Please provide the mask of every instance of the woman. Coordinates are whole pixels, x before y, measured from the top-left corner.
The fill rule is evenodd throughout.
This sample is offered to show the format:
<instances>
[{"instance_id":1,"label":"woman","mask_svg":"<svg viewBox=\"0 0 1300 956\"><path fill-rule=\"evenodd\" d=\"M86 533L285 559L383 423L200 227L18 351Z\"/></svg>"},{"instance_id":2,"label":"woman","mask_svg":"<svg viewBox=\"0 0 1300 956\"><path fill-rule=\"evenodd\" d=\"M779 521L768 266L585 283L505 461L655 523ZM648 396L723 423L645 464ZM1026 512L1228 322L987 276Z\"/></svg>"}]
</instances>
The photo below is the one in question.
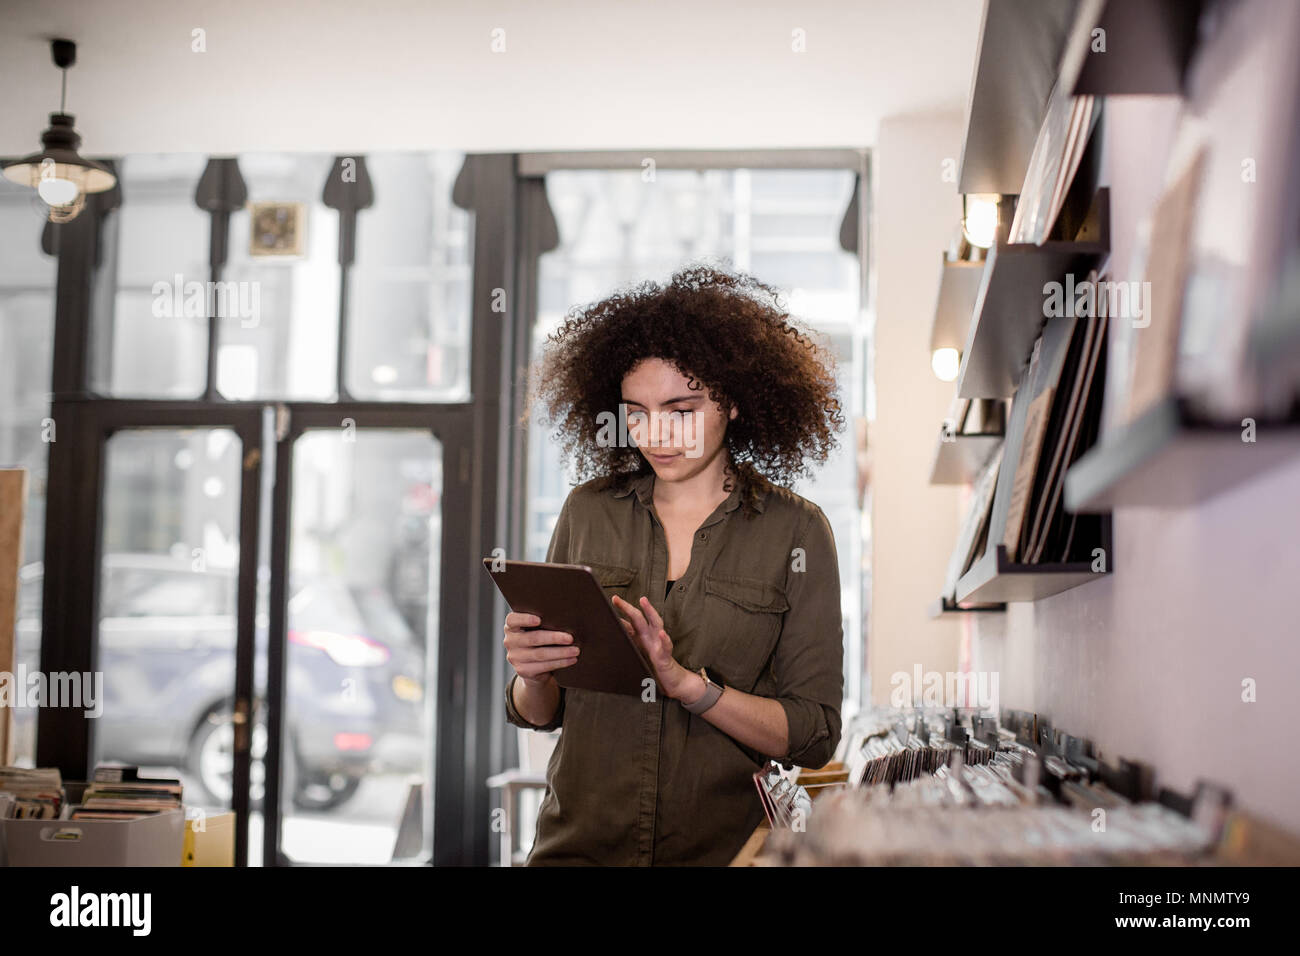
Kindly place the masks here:
<instances>
[{"instance_id":1,"label":"woman","mask_svg":"<svg viewBox=\"0 0 1300 956\"><path fill-rule=\"evenodd\" d=\"M832 532L820 508L784 487L813 461L824 462L843 423L830 356L794 326L773 289L751 277L698 266L678 271L665 287L649 282L572 312L548 344L532 377L529 404L540 403L585 481L570 491L558 518L546 561L590 565L633 639L653 662L655 681L640 698L557 686L554 673L578 658L571 634L539 629L537 617L510 612L504 626L507 657L516 673L506 687L507 720L521 727L562 730L550 761L529 864L726 865L764 817L752 775L773 758L788 766L821 767L832 757L841 733L843 654L838 564Z\"/></svg>"}]
</instances>

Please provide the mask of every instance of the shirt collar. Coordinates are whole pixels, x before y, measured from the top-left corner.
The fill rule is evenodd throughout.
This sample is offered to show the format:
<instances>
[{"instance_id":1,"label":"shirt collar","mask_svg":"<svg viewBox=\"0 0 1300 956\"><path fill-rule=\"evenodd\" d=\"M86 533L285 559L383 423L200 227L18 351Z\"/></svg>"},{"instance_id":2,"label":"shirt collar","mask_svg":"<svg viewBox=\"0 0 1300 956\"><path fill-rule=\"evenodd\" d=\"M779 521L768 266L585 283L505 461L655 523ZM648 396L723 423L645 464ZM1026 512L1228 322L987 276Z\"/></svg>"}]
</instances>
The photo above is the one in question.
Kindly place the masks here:
<instances>
[{"instance_id":1,"label":"shirt collar","mask_svg":"<svg viewBox=\"0 0 1300 956\"><path fill-rule=\"evenodd\" d=\"M613 496L619 498L626 497L634 492L643 506L648 508L652 505L655 474L651 469L646 474L630 478L613 492ZM738 484L730 493L722 507L722 513L729 513L740 506L740 489ZM754 505L757 511L762 512L768 491L767 483L760 481L756 490Z\"/></svg>"}]
</instances>

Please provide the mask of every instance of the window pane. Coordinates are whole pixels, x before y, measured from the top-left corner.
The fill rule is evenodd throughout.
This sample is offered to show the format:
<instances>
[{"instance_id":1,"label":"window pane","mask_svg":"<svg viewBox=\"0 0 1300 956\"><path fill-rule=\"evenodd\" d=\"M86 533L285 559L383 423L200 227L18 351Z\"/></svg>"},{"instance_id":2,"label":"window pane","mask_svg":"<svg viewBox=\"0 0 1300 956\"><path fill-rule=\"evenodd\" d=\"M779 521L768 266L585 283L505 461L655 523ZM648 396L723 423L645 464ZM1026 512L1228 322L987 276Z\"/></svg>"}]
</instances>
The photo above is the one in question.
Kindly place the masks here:
<instances>
[{"instance_id":1,"label":"window pane","mask_svg":"<svg viewBox=\"0 0 1300 956\"><path fill-rule=\"evenodd\" d=\"M375 194L374 204L358 214L356 261L349 274L347 389L358 399L461 402L469 398L469 357L471 308L472 214L452 204L451 191L464 159L461 153L440 152L367 155L366 162Z\"/></svg>"},{"instance_id":2,"label":"window pane","mask_svg":"<svg viewBox=\"0 0 1300 956\"><path fill-rule=\"evenodd\" d=\"M34 192L0 179L0 468L21 468L27 471L22 553L20 559L15 637L16 662L31 672L39 668L42 596L41 590L48 444L58 436L49 412L56 261L41 250L40 242L46 215ZM11 711L16 763L21 766L34 766L36 711L28 707Z\"/></svg>"},{"instance_id":3,"label":"window pane","mask_svg":"<svg viewBox=\"0 0 1300 956\"><path fill-rule=\"evenodd\" d=\"M249 205L231 215L228 260L218 288L209 293L210 216L193 201L207 158L196 154L126 156L119 165L123 204L105 221L110 261L97 273L92 318L91 385L96 391L122 397L189 398L200 396L206 382L209 299L218 308L217 388L228 399L335 400L339 301L338 214L321 201L333 156L259 153L239 156L239 168L249 192ZM463 153L379 154L366 160L375 188L375 204L359 214L357 251L349 298L349 351L345 372L353 396L373 400L462 401L468 398L473 216L451 203L451 192Z\"/></svg>"},{"instance_id":4,"label":"window pane","mask_svg":"<svg viewBox=\"0 0 1300 956\"><path fill-rule=\"evenodd\" d=\"M274 246L275 238L297 244L299 251L293 254L255 255L252 251L255 223L248 207L230 216L229 260L223 278L244 305L223 311L218 324L217 386L223 396L233 399L276 398L330 400L335 397L339 289L338 214L324 205L321 198L333 160L329 155L277 154L242 154L238 159L250 203L287 203L284 213L302 213L278 221L275 216L256 222L259 247Z\"/></svg>"},{"instance_id":5,"label":"window pane","mask_svg":"<svg viewBox=\"0 0 1300 956\"><path fill-rule=\"evenodd\" d=\"M98 275L101 293L92 298L92 389L122 397L194 398L203 392L206 380L207 338L206 299L193 294L196 288L205 289L210 277L208 261L210 217L195 205L195 190L207 160L199 154L127 155L118 165L122 198L120 207L105 220L104 229L117 237L104 246L115 259L104 263Z\"/></svg>"},{"instance_id":6,"label":"window pane","mask_svg":"<svg viewBox=\"0 0 1300 956\"><path fill-rule=\"evenodd\" d=\"M794 490L821 505L832 525L839 551L845 633L846 699L859 698L864 657L863 607L870 596L860 586L869 574L869 550L857 496L853 416L863 414L869 369L866 364L868 329L861 312L859 259L838 246L840 224L854 192L855 174L846 170L734 170L659 170L653 183L642 182L640 170L570 170L547 174L547 195L560 227L560 247L540 257L540 306L533 334L534 355L571 306L601 299L623 284L650 279L665 281L674 269L701 257L718 257L784 291L792 314L808 323L836 355L846 426L838 449L812 479ZM529 560L543 560L558 511L569 489L561 451L536 423L530 430L527 548Z\"/></svg>"},{"instance_id":7,"label":"window pane","mask_svg":"<svg viewBox=\"0 0 1300 956\"><path fill-rule=\"evenodd\" d=\"M440 543L441 445L426 431L341 429L308 431L294 446L288 594L288 680L285 714L290 781L283 782L281 847L296 862L385 864L391 860L412 784L421 785L422 851L427 854L432 846L433 740L433 649L436 639Z\"/></svg>"},{"instance_id":8,"label":"window pane","mask_svg":"<svg viewBox=\"0 0 1300 956\"><path fill-rule=\"evenodd\" d=\"M0 253L0 287L10 294L23 290L53 289L56 268L55 258L45 255L40 245L46 221L45 207L34 190L20 186L0 177Z\"/></svg>"},{"instance_id":9,"label":"window pane","mask_svg":"<svg viewBox=\"0 0 1300 956\"><path fill-rule=\"evenodd\" d=\"M182 777L187 805L230 807L234 747L230 703L234 691L241 443L230 429L135 429L116 433L107 442L100 589L99 666L103 674L104 705L94 733L94 761L144 765L158 773ZM265 733L254 736L254 799L260 799Z\"/></svg>"}]
</instances>

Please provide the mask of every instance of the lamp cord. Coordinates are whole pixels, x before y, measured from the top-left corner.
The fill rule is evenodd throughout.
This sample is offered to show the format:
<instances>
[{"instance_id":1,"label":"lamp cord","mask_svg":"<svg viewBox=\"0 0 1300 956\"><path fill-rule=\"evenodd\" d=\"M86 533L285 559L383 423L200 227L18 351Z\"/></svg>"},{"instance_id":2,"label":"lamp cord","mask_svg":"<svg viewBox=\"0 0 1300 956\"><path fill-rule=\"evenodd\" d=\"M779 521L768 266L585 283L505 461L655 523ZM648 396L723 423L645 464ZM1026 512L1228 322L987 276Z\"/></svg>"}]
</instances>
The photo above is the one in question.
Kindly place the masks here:
<instances>
[{"instance_id":1,"label":"lamp cord","mask_svg":"<svg viewBox=\"0 0 1300 956\"><path fill-rule=\"evenodd\" d=\"M66 112L66 92L67 70L65 67L62 71L61 92L61 103L60 112L62 113Z\"/></svg>"}]
</instances>

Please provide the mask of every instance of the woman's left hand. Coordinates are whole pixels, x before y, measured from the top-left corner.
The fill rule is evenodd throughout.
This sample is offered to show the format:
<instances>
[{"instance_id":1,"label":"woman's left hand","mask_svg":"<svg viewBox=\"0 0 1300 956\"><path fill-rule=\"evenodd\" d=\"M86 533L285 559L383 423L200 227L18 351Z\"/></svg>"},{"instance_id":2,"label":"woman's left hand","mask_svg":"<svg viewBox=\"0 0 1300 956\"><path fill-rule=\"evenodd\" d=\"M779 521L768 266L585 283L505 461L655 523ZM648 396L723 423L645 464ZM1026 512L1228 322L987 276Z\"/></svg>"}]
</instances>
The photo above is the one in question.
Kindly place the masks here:
<instances>
[{"instance_id":1,"label":"woman's left hand","mask_svg":"<svg viewBox=\"0 0 1300 956\"><path fill-rule=\"evenodd\" d=\"M615 595L611 597L615 607L623 616L620 622L631 639L637 642L653 665L657 682L670 697L675 698L687 688L691 673L674 659L672 652L673 644L663 625L663 621L647 597L640 597L640 608Z\"/></svg>"}]
</instances>

